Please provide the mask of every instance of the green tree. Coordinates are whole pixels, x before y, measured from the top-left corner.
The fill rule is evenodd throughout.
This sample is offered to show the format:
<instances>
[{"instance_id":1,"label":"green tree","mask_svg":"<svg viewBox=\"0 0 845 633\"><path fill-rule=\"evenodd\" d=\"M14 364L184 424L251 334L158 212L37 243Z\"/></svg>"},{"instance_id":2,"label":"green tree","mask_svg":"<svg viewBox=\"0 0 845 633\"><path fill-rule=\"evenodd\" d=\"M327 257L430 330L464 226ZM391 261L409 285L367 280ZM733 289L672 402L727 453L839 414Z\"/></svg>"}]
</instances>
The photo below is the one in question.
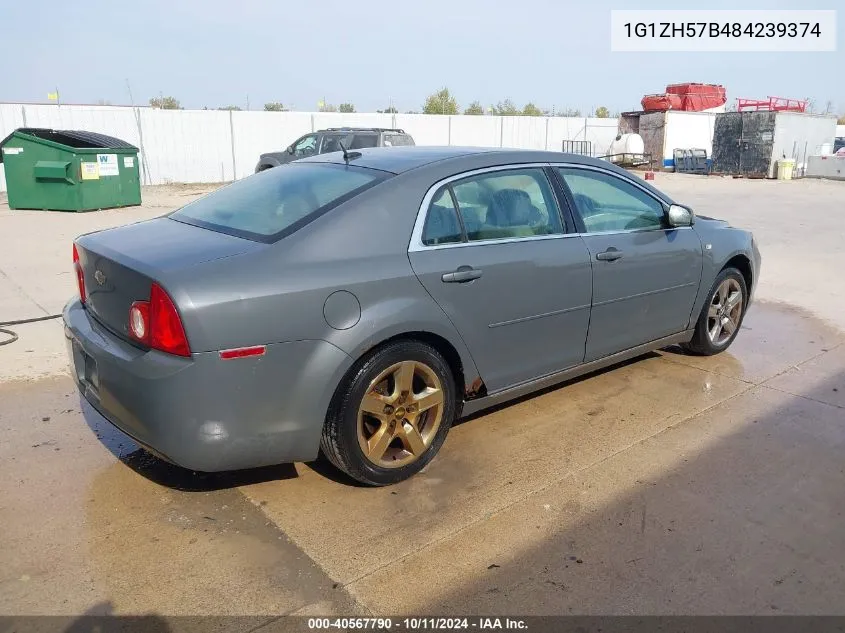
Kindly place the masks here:
<instances>
[{"instance_id":1,"label":"green tree","mask_svg":"<svg viewBox=\"0 0 845 633\"><path fill-rule=\"evenodd\" d=\"M578 117L582 116L581 112L578 108L572 109L574 108L566 108L557 113L556 116L565 117Z\"/></svg>"},{"instance_id":2,"label":"green tree","mask_svg":"<svg viewBox=\"0 0 845 633\"><path fill-rule=\"evenodd\" d=\"M595 111L594 116L598 118L608 118L610 115L608 108L604 106L598 106Z\"/></svg>"},{"instance_id":3,"label":"green tree","mask_svg":"<svg viewBox=\"0 0 845 633\"><path fill-rule=\"evenodd\" d=\"M167 109L181 109L180 101L170 96L165 96L151 98L149 101L149 105L154 108Z\"/></svg>"},{"instance_id":4,"label":"green tree","mask_svg":"<svg viewBox=\"0 0 845 633\"><path fill-rule=\"evenodd\" d=\"M458 114L459 107L457 101L451 93L448 88L445 87L440 90L428 96L423 108L423 113L428 114L442 114L451 115Z\"/></svg>"},{"instance_id":5,"label":"green tree","mask_svg":"<svg viewBox=\"0 0 845 633\"><path fill-rule=\"evenodd\" d=\"M280 102L270 102L264 104L264 110L266 111L281 112L285 112L289 110Z\"/></svg>"},{"instance_id":6,"label":"green tree","mask_svg":"<svg viewBox=\"0 0 845 633\"><path fill-rule=\"evenodd\" d=\"M524 107L522 113L525 116L543 116L543 112L536 105L529 101Z\"/></svg>"},{"instance_id":7,"label":"green tree","mask_svg":"<svg viewBox=\"0 0 845 633\"><path fill-rule=\"evenodd\" d=\"M383 113L394 114L398 113L398 110L393 106L391 105L386 108L382 110L377 110L378 113Z\"/></svg>"},{"instance_id":8,"label":"green tree","mask_svg":"<svg viewBox=\"0 0 845 633\"><path fill-rule=\"evenodd\" d=\"M341 103L338 109L339 112L344 113L352 113L356 112L354 104L348 103Z\"/></svg>"},{"instance_id":9,"label":"green tree","mask_svg":"<svg viewBox=\"0 0 845 633\"><path fill-rule=\"evenodd\" d=\"M843 115L839 117L837 123L839 125L845 125L845 115Z\"/></svg>"},{"instance_id":10,"label":"green tree","mask_svg":"<svg viewBox=\"0 0 845 633\"><path fill-rule=\"evenodd\" d=\"M226 106L216 108L219 110L226 111L241 111L242 109L241 107L234 105L228 105Z\"/></svg>"},{"instance_id":11,"label":"green tree","mask_svg":"<svg viewBox=\"0 0 845 633\"><path fill-rule=\"evenodd\" d=\"M523 114L510 99L506 99L502 102L500 102L495 106L493 106L493 114L504 116L517 116Z\"/></svg>"},{"instance_id":12,"label":"green tree","mask_svg":"<svg viewBox=\"0 0 845 633\"><path fill-rule=\"evenodd\" d=\"M479 101L473 101L464 111L464 115L484 115L484 109Z\"/></svg>"},{"instance_id":13,"label":"green tree","mask_svg":"<svg viewBox=\"0 0 845 633\"><path fill-rule=\"evenodd\" d=\"M319 111L322 112L336 112L338 111L337 107L331 104L327 103L321 103L323 104L319 106Z\"/></svg>"}]
</instances>

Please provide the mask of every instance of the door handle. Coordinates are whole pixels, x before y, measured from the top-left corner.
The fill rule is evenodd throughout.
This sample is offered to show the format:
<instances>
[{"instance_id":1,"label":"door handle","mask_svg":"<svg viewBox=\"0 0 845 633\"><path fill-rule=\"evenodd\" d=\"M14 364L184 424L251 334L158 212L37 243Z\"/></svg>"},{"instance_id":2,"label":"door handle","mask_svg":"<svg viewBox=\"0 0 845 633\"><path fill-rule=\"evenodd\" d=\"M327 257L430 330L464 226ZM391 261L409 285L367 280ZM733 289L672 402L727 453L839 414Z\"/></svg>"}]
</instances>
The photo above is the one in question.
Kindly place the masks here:
<instances>
[{"instance_id":1,"label":"door handle","mask_svg":"<svg viewBox=\"0 0 845 633\"><path fill-rule=\"evenodd\" d=\"M461 266L454 272L443 274L441 278L444 283L464 283L472 281L481 277L483 273L482 270L474 269L469 266Z\"/></svg>"},{"instance_id":2,"label":"door handle","mask_svg":"<svg viewBox=\"0 0 845 633\"><path fill-rule=\"evenodd\" d=\"M596 259L602 261L614 261L619 259L623 257L622 252L617 249L613 247L611 247L605 251L596 254Z\"/></svg>"}]
</instances>

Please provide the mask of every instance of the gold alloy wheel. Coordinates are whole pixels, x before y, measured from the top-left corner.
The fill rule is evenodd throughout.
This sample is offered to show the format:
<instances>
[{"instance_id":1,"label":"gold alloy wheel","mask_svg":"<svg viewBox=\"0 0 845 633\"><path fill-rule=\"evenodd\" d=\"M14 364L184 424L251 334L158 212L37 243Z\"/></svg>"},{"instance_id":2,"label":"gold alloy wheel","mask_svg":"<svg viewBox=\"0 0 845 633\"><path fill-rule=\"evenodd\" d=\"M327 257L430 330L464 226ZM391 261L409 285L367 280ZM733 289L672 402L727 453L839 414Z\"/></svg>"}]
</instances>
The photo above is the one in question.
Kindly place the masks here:
<instances>
[{"instance_id":1,"label":"gold alloy wheel","mask_svg":"<svg viewBox=\"0 0 845 633\"><path fill-rule=\"evenodd\" d=\"M370 383L359 407L357 425L359 446L368 460L377 466L385 468L395 468L405 466L419 459L430 447L440 426L444 410L444 394L440 380L432 368L421 362L409 360L394 364L383 371Z\"/></svg>"}]
</instances>

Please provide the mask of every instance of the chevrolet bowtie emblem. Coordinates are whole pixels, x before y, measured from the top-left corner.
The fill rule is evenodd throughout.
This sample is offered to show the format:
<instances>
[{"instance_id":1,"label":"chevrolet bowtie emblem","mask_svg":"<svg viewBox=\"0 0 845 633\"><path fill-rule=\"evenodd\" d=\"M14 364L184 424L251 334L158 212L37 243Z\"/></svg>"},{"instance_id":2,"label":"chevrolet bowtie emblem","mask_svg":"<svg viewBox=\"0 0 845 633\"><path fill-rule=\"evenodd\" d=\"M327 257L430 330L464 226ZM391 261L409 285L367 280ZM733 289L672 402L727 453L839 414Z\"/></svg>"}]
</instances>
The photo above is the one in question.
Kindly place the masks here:
<instances>
[{"instance_id":1,"label":"chevrolet bowtie emblem","mask_svg":"<svg viewBox=\"0 0 845 633\"><path fill-rule=\"evenodd\" d=\"M104 273L100 270L96 270L94 274L94 278L96 282L100 285L104 285L106 281L106 277Z\"/></svg>"}]
</instances>

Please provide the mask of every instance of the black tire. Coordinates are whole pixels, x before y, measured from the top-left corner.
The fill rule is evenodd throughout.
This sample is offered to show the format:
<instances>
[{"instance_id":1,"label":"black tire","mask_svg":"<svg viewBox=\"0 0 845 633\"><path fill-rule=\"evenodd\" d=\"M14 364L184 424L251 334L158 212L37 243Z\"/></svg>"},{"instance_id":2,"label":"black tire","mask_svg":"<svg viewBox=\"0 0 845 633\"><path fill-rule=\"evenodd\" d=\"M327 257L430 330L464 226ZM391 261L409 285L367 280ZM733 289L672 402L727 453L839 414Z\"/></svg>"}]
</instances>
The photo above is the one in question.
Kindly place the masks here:
<instances>
[{"instance_id":1,"label":"black tire","mask_svg":"<svg viewBox=\"0 0 845 633\"><path fill-rule=\"evenodd\" d=\"M707 298L696 323L693 337L688 343L682 344L682 348L690 354L705 356L715 355L724 351L730 346L740 330L748 304L748 291L744 277L737 269L729 267L722 270L716 278L711 288L708 292ZM731 334L723 340L714 342L709 335L708 326L710 318L709 313L711 307L717 299L717 293L719 289L726 280L731 280L737 284L741 292L742 303L735 328Z\"/></svg>"},{"instance_id":2,"label":"black tire","mask_svg":"<svg viewBox=\"0 0 845 633\"><path fill-rule=\"evenodd\" d=\"M455 381L448 363L436 349L422 342L411 340L398 340L375 350L356 363L339 386L332 400L323 429L321 440L321 451L333 465L360 483L371 486L382 486L394 484L409 478L424 468L436 455L443 443L456 415L457 403ZM367 457L359 444L358 418L359 408L371 382L394 364L410 361L423 364L435 374L439 380L443 396L442 412L439 424L427 449L411 463L396 467L381 467Z\"/></svg>"}]
</instances>

